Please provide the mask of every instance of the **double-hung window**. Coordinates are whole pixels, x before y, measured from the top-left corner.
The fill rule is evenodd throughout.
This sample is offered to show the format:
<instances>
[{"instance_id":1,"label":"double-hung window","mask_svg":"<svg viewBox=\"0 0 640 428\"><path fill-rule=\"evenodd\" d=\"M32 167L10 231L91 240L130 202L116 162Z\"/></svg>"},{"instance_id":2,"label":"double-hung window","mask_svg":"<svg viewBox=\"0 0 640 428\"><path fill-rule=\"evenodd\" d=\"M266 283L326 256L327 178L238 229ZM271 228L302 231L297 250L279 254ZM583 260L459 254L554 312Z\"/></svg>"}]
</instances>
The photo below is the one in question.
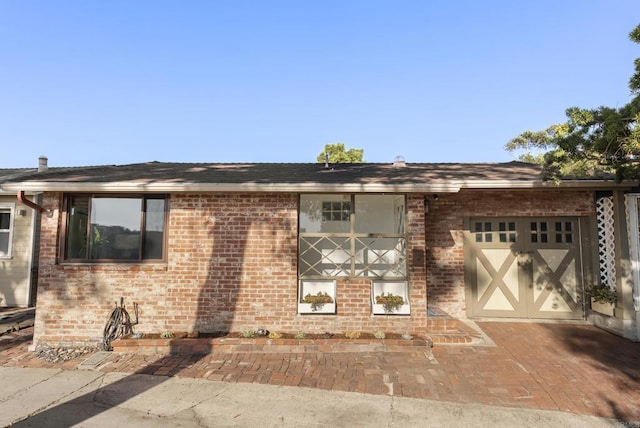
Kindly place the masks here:
<instances>
[{"instance_id":1,"label":"double-hung window","mask_svg":"<svg viewBox=\"0 0 640 428\"><path fill-rule=\"evenodd\" d=\"M12 254L13 228L14 215L15 205L12 203L0 203L0 258L10 258Z\"/></svg>"},{"instance_id":2,"label":"double-hung window","mask_svg":"<svg viewBox=\"0 0 640 428\"><path fill-rule=\"evenodd\" d=\"M167 201L165 195L136 195L132 196L102 195L67 195L65 199L66 223L62 259L66 261L136 261L159 260L164 259L166 213Z\"/></svg>"},{"instance_id":3,"label":"double-hung window","mask_svg":"<svg viewBox=\"0 0 640 428\"><path fill-rule=\"evenodd\" d=\"M300 196L299 223L299 258L298 262L300 278L334 278L338 277L391 278L406 278L406 246L405 215L406 207L404 195L377 195L314 194Z\"/></svg>"}]
</instances>

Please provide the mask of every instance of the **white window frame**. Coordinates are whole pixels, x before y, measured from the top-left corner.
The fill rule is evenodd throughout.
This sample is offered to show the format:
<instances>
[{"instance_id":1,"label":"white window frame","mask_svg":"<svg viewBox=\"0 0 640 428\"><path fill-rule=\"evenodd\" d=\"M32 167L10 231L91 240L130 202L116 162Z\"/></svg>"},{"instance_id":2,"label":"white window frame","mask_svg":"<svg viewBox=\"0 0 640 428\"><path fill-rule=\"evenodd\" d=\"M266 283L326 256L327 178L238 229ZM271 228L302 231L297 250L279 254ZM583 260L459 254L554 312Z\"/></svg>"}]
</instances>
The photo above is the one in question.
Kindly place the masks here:
<instances>
[{"instance_id":1,"label":"white window frame","mask_svg":"<svg viewBox=\"0 0 640 428\"><path fill-rule=\"evenodd\" d=\"M3 253L0 248L0 259L8 259L12 257L12 249L14 229L15 209L15 203L0 203L0 211L4 212L8 211L10 216L9 223L9 228L7 232L5 229L0 230L0 233L8 233L8 245L7 252Z\"/></svg>"}]
</instances>

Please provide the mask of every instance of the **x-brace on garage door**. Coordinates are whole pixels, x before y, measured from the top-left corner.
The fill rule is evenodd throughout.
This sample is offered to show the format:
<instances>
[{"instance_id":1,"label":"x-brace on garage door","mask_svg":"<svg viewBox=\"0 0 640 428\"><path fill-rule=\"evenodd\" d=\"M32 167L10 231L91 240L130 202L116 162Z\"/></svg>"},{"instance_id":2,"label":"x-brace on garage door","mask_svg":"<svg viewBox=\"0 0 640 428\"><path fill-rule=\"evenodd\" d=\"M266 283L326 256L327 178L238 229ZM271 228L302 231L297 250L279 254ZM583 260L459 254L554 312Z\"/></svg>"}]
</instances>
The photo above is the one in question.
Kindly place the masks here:
<instances>
[{"instance_id":1,"label":"x-brace on garage door","mask_svg":"<svg viewBox=\"0 0 640 428\"><path fill-rule=\"evenodd\" d=\"M564 319L584 319L583 300L583 267L581 245L582 238L581 230L586 230L587 219L567 217L539 218L470 218L465 228L465 276L467 305L470 317L506 317Z\"/></svg>"}]
</instances>

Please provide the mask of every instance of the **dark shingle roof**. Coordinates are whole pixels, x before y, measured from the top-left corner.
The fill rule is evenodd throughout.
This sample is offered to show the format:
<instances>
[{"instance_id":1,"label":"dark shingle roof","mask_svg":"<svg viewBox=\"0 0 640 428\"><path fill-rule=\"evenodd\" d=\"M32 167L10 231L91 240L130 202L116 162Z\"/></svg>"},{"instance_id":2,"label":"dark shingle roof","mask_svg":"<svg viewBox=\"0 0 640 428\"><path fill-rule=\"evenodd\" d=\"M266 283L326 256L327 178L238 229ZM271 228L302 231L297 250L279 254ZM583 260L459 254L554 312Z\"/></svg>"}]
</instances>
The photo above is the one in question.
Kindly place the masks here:
<instances>
[{"instance_id":1,"label":"dark shingle roof","mask_svg":"<svg viewBox=\"0 0 640 428\"><path fill-rule=\"evenodd\" d=\"M369 163L355 164L334 164L327 167L322 163L177 163L150 162L137 164L60 168L52 168L43 172L33 172L12 181L9 187L15 190L19 186L33 190L61 190L74 184L97 189L105 189L109 186L118 185L130 191L134 187L147 190L160 189L190 190L214 186L220 188L241 190L245 188L251 190L305 189L309 191L327 189L338 190L341 186L352 191L360 186L371 191L375 188L382 192L386 187L391 191L428 191L429 186L451 187L452 192L464 187L495 187L503 183L505 187L530 187L541 183L539 166L520 162L496 163L409 163L399 166L392 164Z\"/></svg>"},{"instance_id":2,"label":"dark shingle roof","mask_svg":"<svg viewBox=\"0 0 640 428\"><path fill-rule=\"evenodd\" d=\"M13 181L22 177L25 177L38 170L32 168L20 168L8 169L0 168L0 183L6 182Z\"/></svg>"},{"instance_id":3,"label":"dark shingle roof","mask_svg":"<svg viewBox=\"0 0 640 428\"><path fill-rule=\"evenodd\" d=\"M449 180L535 180L540 178L540 168L535 165L516 162L489 164L477 163L473 164L435 163L406 164L406 166L395 166L391 164L370 163L354 164L334 164L327 167L320 163L175 163L150 162L135 164L50 169L40 173L34 170L31 176L24 177L24 181L57 182L127 182L131 181L209 183L356 183L379 182L409 183L430 180L444 181Z\"/></svg>"}]
</instances>

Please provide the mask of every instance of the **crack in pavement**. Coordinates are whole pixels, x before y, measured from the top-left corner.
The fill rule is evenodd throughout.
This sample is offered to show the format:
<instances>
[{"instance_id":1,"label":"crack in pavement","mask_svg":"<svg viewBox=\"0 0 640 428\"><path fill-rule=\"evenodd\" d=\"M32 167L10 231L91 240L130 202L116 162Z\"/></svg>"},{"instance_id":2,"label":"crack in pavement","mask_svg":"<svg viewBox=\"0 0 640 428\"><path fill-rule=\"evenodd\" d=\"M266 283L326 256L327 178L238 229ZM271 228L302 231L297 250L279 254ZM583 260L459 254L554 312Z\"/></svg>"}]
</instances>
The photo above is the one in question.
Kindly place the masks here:
<instances>
[{"instance_id":1,"label":"crack in pavement","mask_svg":"<svg viewBox=\"0 0 640 428\"><path fill-rule=\"evenodd\" d=\"M97 378L95 378L84 384L77 387L71 391L65 393L59 397L30 412L26 415L18 418L12 421L11 425L24 421L58 405L65 401L68 397L80 392L83 389L96 382L101 381L104 377L104 373ZM30 385L17 393L12 395L13 398L18 398L27 393L34 388L47 382L61 375L66 370L58 369L52 375L32 385ZM96 390L100 388L99 386Z\"/></svg>"},{"instance_id":2,"label":"crack in pavement","mask_svg":"<svg viewBox=\"0 0 640 428\"><path fill-rule=\"evenodd\" d=\"M4 399L0 399L0 403L2 403L21 396L28 392L31 389L49 380L61 372L62 372L62 369L54 369L57 370L48 377L36 383L30 385L25 388L15 392L15 393L3 398Z\"/></svg>"}]
</instances>

